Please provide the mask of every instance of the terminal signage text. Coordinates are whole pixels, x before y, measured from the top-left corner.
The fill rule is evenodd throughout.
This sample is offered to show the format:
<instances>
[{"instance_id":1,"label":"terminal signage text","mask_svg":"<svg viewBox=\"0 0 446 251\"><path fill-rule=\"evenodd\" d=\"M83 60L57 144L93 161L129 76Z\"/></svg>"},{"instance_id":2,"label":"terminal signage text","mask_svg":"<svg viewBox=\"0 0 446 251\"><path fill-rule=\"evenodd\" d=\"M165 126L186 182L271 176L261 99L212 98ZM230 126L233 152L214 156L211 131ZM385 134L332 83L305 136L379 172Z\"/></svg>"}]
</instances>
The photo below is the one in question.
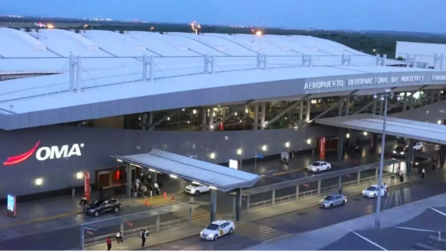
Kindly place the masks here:
<instances>
[{"instance_id":1,"label":"terminal signage text","mask_svg":"<svg viewBox=\"0 0 446 251\"><path fill-rule=\"evenodd\" d=\"M339 79L327 81L323 81L307 82L304 86L304 90L313 90L330 89L346 87L362 86L379 85L393 84L404 83L419 83L423 82L427 80L424 75L408 75L406 76L394 76L386 77L388 76L378 77L358 78L354 78L346 80ZM446 75L433 75L431 79L433 81L446 81Z\"/></svg>"}]
</instances>

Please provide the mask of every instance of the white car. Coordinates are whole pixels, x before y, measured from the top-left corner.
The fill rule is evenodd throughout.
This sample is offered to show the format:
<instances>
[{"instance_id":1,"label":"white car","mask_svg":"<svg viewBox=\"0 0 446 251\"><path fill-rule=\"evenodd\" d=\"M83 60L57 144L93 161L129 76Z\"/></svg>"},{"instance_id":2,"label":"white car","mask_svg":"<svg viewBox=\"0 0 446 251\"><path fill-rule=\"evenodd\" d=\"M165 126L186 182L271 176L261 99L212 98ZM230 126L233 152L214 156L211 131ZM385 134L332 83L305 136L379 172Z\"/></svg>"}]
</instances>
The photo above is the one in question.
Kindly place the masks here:
<instances>
[{"instance_id":1,"label":"white car","mask_svg":"<svg viewBox=\"0 0 446 251\"><path fill-rule=\"evenodd\" d=\"M372 185L366 188L366 189L362 191L362 196L365 197L372 198L376 198L378 195L378 189L379 191L378 185ZM387 195L387 191L385 187L384 188L384 184L381 189L381 196L385 196Z\"/></svg>"},{"instance_id":2,"label":"white car","mask_svg":"<svg viewBox=\"0 0 446 251\"><path fill-rule=\"evenodd\" d=\"M417 142L413 147L414 150L418 151L422 150L423 146L423 143L421 142Z\"/></svg>"},{"instance_id":3,"label":"white car","mask_svg":"<svg viewBox=\"0 0 446 251\"><path fill-rule=\"evenodd\" d=\"M235 226L234 222L226 220L218 220L213 222L200 232L200 238L206 240L217 240L218 238L223 236L227 234L231 234L235 231Z\"/></svg>"},{"instance_id":4,"label":"white car","mask_svg":"<svg viewBox=\"0 0 446 251\"><path fill-rule=\"evenodd\" d=\"M331 164L327 162L323 161L317 161L308 166L308 171L315 172L326 171L331 169Z\"/></svg>"},{"instance_id":5,"label":"white car","mask_svg":"<svg viewBox=\"0 0 446 251\"><path fill-rule=\"evenodd\" d=\"M202 193L205 193L210 192L210 187L206 186L207 185L197 184L194 183L187 186L186 185L185 192L188 193L192 195L198 195Z\"/></svg>"}]
</instances>

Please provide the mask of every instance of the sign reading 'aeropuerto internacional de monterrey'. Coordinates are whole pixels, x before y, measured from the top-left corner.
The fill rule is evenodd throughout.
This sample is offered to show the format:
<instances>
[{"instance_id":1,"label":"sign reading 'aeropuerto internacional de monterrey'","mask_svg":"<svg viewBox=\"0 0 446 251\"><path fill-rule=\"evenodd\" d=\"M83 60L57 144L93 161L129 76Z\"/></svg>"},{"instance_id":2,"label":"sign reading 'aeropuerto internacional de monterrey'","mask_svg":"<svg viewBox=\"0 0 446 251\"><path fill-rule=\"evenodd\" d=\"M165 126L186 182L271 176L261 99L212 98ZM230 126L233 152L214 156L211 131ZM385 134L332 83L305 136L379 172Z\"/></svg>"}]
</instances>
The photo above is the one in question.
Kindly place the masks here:
<instances>
[{"instance_id":1,"label":"sign reading 'aeropuerto internacional de monterrey'","mask_svg":"<svg viewBox=\"0 0 446 251\"><path fill-rule=\"evenodd\" d=\"M315 90L326 90L340 88L356 87L376 85L385 85L390 84L392 85L400 83L423 83L429 81L433 82L446 81L446 75L432 75L430 78L424 75L404 75L402 76L391 76L373 77L359 78L343 79L339 79L324 81L307 82L304 86L304 91Z\"/></svg>"}]
</instances>

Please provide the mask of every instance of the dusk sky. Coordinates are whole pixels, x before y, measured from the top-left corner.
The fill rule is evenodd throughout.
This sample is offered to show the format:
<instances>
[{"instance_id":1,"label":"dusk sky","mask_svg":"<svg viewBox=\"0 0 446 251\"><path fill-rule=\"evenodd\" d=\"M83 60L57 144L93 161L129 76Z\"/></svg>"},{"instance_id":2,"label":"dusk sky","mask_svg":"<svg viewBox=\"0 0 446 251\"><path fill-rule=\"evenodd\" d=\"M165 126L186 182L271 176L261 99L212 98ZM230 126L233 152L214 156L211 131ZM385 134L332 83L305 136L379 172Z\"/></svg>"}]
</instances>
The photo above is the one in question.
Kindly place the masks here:
<instances>
[{"instance_id":1,"label":"dusk sky","mask_svg":"<svg viewBox=\"0 0 446 251\"><path fill-rule=\"evenodd\" d=\"M137 19L158 22L189 23L194 20L204 24L218 24L241 25L294 28L340 29L363 30L390 30L446 33L446 16L444 12L446 5L446 0L197 0L193 1L179 0L0 0L0 14L9 14L81 18L86 17L110 18L124 20Z\"/></svg>"}]
</instances>

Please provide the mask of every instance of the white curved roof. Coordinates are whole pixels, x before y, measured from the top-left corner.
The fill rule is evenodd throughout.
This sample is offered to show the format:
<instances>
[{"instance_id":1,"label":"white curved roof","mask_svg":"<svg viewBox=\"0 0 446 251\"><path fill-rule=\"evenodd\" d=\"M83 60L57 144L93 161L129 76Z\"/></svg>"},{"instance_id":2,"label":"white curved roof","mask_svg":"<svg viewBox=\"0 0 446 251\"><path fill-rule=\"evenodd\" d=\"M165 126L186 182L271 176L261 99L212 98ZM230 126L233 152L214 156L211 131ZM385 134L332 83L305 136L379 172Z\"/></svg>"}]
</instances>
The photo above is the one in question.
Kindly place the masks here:
<instances>
[{"instance_id":1,"label":"white curved roof","mask_svg":"<svg viewBox=\"0 0 446 251\"><path fill-rule=\"evenodd\" d=\"M78 33L59 30L42 30L38 33L28 33L7 29L0 29L0 73L17 72L62 72L55 75L4 81L0 82L0 128L8 130L135 113L229 103L241 103L251 100L280 100L286 98L298 98L310 94L314 97L344 95L356 91L355 95L365 95L375 92L379 89L393 87L407 91L427 85L438 88L446 83L433 79L433 75L446 76L445 72L435 70L378 66L376 57L367 55L331 41L305 36L266 36L210 34L200 35L173 33L166 35L149 32L131 32L124 34L107 31L90 31ZM81 56L80 93L69 92L69 53ZM385 84L361 84L362 79L373 77L390 78L408 77L413 76L422 77L422 81L402 82L389 82ZM153 60L153 70L147 65L147 77L152 71L154 82L142 81L143 54ZM312 66L302 66L304 55L312 58ZM351 56L351 64L342 64L342 57ZM266 68L258 64L258 58L266 60ZM33 50L33 43L42 46L40 50ZM331 88L314 88L321 83ZM341 81L343 86L333 85L334 81ZM402 62L388 60L389 63L398 64ZM204 55L209 55L208 61L206 65ZM28 59L24 51L30 52ZM348 82L360 78L359 82Z\"/></svg>"}]
</instances>

